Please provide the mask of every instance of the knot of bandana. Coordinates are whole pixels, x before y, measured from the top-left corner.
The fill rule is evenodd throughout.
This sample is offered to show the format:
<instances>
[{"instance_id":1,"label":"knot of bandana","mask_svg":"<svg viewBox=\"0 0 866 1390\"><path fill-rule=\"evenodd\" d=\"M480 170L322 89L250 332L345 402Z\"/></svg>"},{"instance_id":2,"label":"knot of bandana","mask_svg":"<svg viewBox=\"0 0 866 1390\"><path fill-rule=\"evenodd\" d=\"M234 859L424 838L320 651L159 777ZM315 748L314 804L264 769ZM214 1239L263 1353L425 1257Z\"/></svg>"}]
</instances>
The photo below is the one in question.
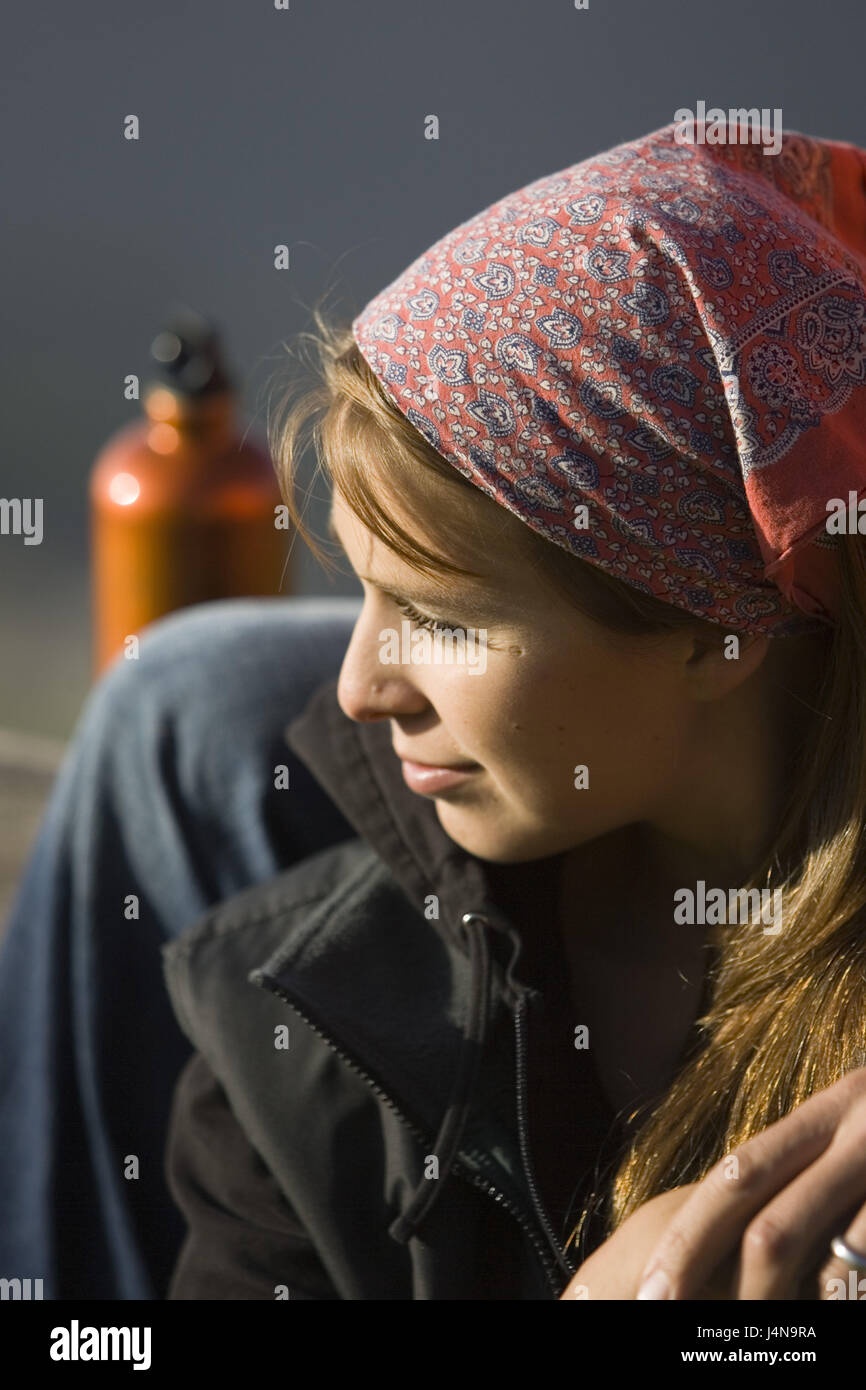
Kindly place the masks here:
<instances>
[{"instance_id":1,"label":"knot of bandana","mask_svg":"<svg viewBox=\"0 0 866 1390\"><path fill-rule=\"evenodd\" d=\"M644 592L731 629L780 636L825 629L839 610L835 535L827 533L828 503L866 491L866 152L850 144L783 132L778 155L745 143L679 143L674 124L545 177L500 200L439 240L368 304L351 325L358 346L393 402L448 462L541 535Z\"/></svg>"}]
</instances>

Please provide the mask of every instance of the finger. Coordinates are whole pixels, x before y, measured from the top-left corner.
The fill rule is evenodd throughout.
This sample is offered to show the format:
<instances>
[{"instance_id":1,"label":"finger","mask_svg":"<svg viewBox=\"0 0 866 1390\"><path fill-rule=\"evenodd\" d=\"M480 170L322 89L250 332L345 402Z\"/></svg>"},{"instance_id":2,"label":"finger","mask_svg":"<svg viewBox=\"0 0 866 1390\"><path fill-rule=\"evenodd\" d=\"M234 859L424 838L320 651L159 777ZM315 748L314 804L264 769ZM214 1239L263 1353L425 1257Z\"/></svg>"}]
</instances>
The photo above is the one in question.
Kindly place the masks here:
<instances>
[{"instance_id":1,"label":"finger","mask_svg":"<svg viewBox=\"0 0 866 1390\"><path fill-rule=\"evenodd\" d=\"M585 1300L589 1298L589 1286L575 1275L570 1281L560 1297L560 1301L567 1300Z\"/></svg>"},{"instance_id":2,"label":"finger","mask_svg":"<svg viewBox=\"0 0 866 1390\"><path fill-rule=\"evenodd\" d=\"M637 1298L690 1298L709 1279L719 1262L738 1246L748 1221L781 1189L821 1155L831 1142L840 1118L855 1091L850 1074L840 1082L816 1094L716 1164L666 1226L645 1267ZM858 1089L862 1089L866 1068Z\"/></svg>"},{"instance_id":3,"label":"finger","mask_svg":"<svg viewBox=\"0 0 866 1390\"><path fill-rule=\"evenodd\" d=\"M838 1135L822 1156L789 1184L754 1216L744 1232L740 1248L739 1274L736 1296L740 1300L793 1299L805 1273L816 1265L834 1233L842 1229L866 1199L866 1158L863 1142L851 1134L843 1144Z\"/></svg>"},{"instance_id":4,"label":"finger","mask_svg":"<svg viewBox=\"0 0 866 1390\"><path fill-rule=\"evenodd\" d=\"M857 1269L841 1257L829 1253L822 1264L817 1279L817 1297L822 1300L847 1300L866 1301L866 1269ZM847 1222L841 1224L830 1233L830 1241L835 1234L840 1234L853 1251L863 1256L862 1264L866 1265L866 1206L862 1206Z\"/></svg>"}]
</instances>

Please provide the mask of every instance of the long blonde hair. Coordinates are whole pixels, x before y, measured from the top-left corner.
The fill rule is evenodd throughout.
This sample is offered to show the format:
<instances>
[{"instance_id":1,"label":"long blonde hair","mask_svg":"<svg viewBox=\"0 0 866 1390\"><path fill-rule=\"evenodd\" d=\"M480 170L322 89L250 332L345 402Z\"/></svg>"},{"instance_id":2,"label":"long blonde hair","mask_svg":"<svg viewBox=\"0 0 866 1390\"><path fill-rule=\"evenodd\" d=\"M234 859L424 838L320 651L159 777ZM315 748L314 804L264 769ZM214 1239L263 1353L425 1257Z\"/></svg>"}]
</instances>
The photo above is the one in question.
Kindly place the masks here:
<instances>
[{"instance_id":1,"label":"long blonde hair","mask_svg":"<svg viewBox=\"0 0 866 1390\"><path fill-rule=\"evenodd\" d=\"M839 547L841 613L830 634L815 712L801 747L776 841L743 889L782 888L786 924L781 934L716 930L706 1006L693 1031L694 1042L667 1092L641 1120L603 1189L608 1233L653 1195L702 1178L719 1159L850 1070L866 1064L866 847L862 830L866 820L866 541L851 535ZM314 348L316 384L295 400L296 374L289 378L269 435L283 495L298 530L322 557L295 501L297 464L307 442L315 446L318 465L365 524L411 565L430 572L468 573L418 542L398 524L371 479L390 477L398 496L401 476L423 488L425 469L451 481L457 490L451 523L460 514L460 487L476 487L442 458L389 399L345 326L332 325L314 308L316 331L299 335L298 344ZM721 641L722 629L620 581L525 528L527 549L552 580L587 616L616 631L640 636L686 628ZM586 1207L571 1236L576 1241L588 1212Z\"/></svg>"}]
</instances>

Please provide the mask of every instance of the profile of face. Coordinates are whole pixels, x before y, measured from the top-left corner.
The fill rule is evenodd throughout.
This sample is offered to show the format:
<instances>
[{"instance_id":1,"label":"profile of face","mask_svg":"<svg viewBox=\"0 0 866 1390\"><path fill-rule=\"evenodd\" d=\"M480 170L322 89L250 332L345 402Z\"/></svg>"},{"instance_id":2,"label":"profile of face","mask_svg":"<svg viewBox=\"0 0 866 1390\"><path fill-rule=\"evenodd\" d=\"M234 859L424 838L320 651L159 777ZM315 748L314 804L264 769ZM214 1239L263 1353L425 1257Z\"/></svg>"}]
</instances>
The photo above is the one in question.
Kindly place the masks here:
<instances>
[{"instance_id":1,"label":"profile of face","mask_svg":"<svg viewBox=\"0 0 866 1390\"><path fill-rule=\"evenodd\" d=\"M355 721L389 721L393 746L411 789L433 797L442 828L458 844L479 858L504 863L535 859L574 848L635 821L664 822L666 808L688 813L688 784L713 732L707 709L742 681L762 660L768 639L756 639L738 663L696 649L693 634L642 638L614 633L581 614L534 566L525 544L524 523L478 491L461 497L461 535L449 537L449 558L480 573L478 578L424 575L376 537L335 491L330 525L363 587L365 597L339 674L338 701L345 714ZM482 672L460 662L383 660L383 634L409 621L413 632L423 623L486 631L486 663ZM412 764L464 768L465 774L442 786L443 778Z\"/></svg>"}]
</instances>

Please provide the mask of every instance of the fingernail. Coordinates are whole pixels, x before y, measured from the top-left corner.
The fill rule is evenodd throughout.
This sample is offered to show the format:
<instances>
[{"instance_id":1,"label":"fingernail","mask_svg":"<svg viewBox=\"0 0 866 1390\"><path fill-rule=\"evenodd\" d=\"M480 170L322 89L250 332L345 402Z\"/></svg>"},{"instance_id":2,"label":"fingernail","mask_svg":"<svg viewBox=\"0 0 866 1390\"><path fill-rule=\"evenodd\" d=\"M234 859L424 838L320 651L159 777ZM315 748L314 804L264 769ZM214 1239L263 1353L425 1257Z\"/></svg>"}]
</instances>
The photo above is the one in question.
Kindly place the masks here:
<instances>
[{"instance_id":1,"label":"fingernail","mask_svg":"<svg viewBox=\"0 0 866 1390\"><path fill-rule=\"evenodd\" d=\"M641 1284L635 1298L646 1300L661 1300L668 1299L670 1295L670 1287L666 1276L662 1270L657 1270Z\"/></svg>"}]
</instances>

